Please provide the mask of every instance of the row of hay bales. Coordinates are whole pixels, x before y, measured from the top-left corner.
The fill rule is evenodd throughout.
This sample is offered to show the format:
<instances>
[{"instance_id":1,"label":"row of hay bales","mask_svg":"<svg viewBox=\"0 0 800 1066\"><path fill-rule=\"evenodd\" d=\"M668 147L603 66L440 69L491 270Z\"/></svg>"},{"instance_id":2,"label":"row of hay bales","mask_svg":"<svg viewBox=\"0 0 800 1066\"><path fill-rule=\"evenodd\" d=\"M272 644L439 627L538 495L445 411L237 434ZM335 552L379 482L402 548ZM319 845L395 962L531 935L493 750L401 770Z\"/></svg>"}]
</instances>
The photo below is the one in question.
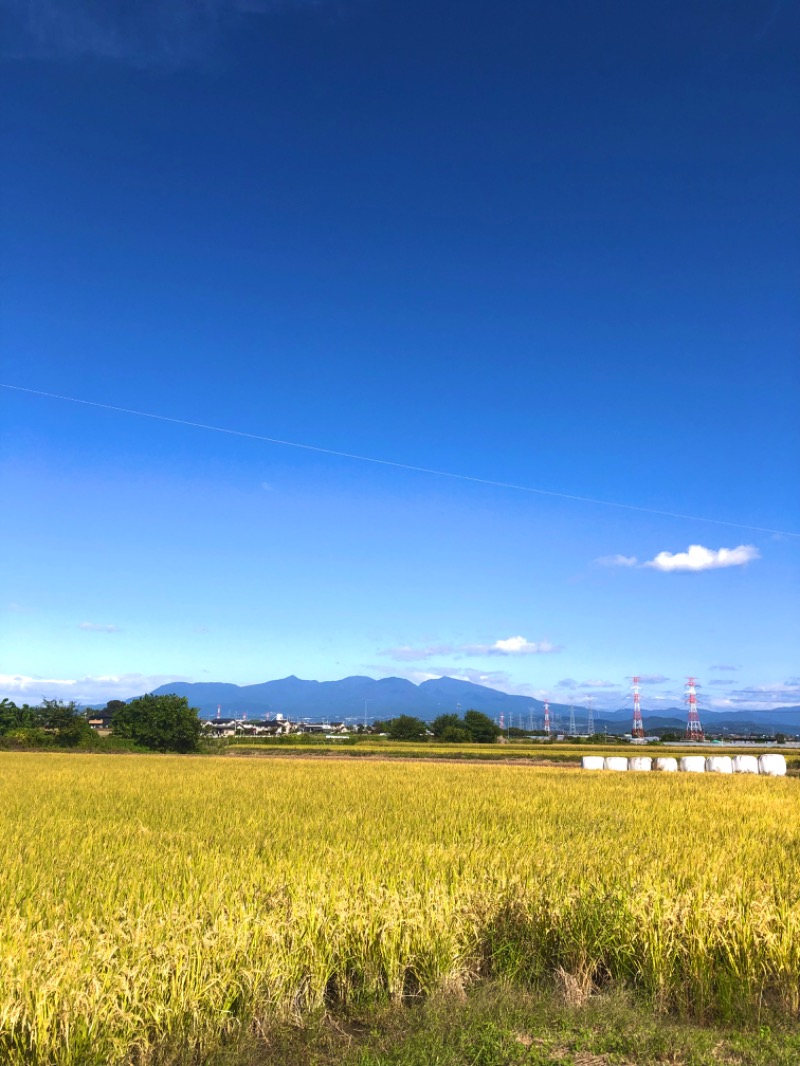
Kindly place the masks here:
<instances>
[{"instance_id":1,"label":"row of hay bales","mask_svg":"<svg viewBox=\"0 0 800 1066\"><path fill-rule=\"evenodd\" d=\"M758 756L745 754L732 756L722 755L688 755L678 758L667 756L653 758L646 756L625 757L621 756L583 756L581 768L592 770L632 771L649 771L733 774L731 773L760 774L770 776L784 776L786 772L786 761L782 754L770 753Z\"/></svg>"}]
</instances>

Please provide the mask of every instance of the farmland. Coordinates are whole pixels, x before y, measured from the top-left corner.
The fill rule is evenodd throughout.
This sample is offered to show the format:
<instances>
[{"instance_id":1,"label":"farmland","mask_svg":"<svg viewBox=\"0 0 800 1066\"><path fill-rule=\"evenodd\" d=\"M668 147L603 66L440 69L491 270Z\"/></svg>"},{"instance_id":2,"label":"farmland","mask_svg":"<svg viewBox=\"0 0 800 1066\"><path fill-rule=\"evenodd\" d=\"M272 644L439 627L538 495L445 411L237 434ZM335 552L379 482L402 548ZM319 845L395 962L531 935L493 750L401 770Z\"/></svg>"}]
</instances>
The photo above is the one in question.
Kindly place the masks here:
<instances>
[{"instance_id":1,"label":"farmland","mask_svg":"<svg viewBox=\"0 0 800 1066\"><path fill-rule=\"evenodd\" d=\"M9 1063L98 1064L207 1057L246 1030L267 1037L274 1026L310 1023L324 1011L339 1016L461 990L486 977L534 990L567 978L587 988L620 988L654 1010L719 1024L796 1018L800 1004L800 793L797 780L565 773L557 768L504 765L367 762L0 753L0 1059Z\"/></svg>"}]
</instances>

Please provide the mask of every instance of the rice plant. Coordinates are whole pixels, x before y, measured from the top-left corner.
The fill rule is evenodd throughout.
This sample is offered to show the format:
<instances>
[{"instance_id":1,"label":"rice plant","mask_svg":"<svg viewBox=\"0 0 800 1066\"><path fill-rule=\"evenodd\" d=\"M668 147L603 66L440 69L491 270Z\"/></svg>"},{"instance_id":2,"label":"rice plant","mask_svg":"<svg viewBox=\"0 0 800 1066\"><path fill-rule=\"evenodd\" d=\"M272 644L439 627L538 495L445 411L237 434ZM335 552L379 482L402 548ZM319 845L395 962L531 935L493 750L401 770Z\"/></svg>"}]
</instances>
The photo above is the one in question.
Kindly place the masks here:
<instances>
[{"instance_id":1,"label":"rice plant","mask_svg":"<svg viewBox=\"0 0 800 1066\"><path fill-rule=\"evenodd\" d=\"M0 1060L13 1064L140 1063L174 1045L201 1057L248 1026L266 1030L275 1022L463 986L488 973L534 984L566 972L587 986L620 983L659 1008L724 1018L756 1017L765 1008L793 1015L800 1009L800 792L796 779L694 778L690 775L590 775L549 768L464 764L331 762L307 760L0 754Z\"/></svg>"}]
</instances>

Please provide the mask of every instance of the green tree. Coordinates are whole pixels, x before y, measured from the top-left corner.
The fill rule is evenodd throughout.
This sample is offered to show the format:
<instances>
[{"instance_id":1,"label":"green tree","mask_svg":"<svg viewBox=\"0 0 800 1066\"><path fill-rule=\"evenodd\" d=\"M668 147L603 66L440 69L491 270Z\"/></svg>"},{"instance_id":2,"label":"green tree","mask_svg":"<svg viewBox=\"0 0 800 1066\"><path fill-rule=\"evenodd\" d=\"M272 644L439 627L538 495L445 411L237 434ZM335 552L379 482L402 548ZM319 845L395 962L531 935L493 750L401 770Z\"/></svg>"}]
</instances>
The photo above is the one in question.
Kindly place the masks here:
<instances>
[{"instance_id":1,"label":"green tree","mask_svg":"<svg viewBox=\"0 0 800 1066\"><path fill-rule=\"evenodd\" d=\"M427 731L426 723L420 719L409 715L402 715L387 722L387 731L390 739L407 741L424 739Z\"/></svg>"},{"instance_id":2,"label":"green tree","mask_svg":"<svg viewBox=\"0 0 800 1066\"><path fill-rule=\"evenodd\" d=\"M141 746L156 751L173 751L183 753L196 751L202 728L198 709L189 707L188 699L174 694L164 695L147 694L117 708L112 719L112 732L116 736L128 739Z\"/></svg>"},{"instance_id":3,"label":"green tree","mask_svg":"<svg viewBox=\"0 0 800 1066\"><path fill-rule=\"evenodd\" d=\"M439 716L433 720L430 727L431 731L436 738L441 738L443 733L450 728L463 729L464 724L460 716L454 713L446 713Z\"/></svg>"},{"instance_id":4,"label":"green tree","mask_svg":"<svg viewBox=\"0 0 800 1066\"><path fill-rule=\"evenodd\" d=\"M22 728L31 728L34 724L34 710L26 705L21 708L9 699L5 698L0 701L0 735Z\"/></svg>"},{"instance_id":5,"label":"green tree","mask_svg":"<svg viewBox=\"0 0 800 1066\"><path fill-rule=\"evenodd\" d=\"M468 743L472 742L472 737L469 731L462 725L449 725L443 730L438 739L446 743Z\"/></svg>"},{"instance_id":6,"label":"green tree","mask_svg":"<svg viewBox=\"0 0 800 1066\"><path fill-rule=\"evenodd\" d=\"M502 730L486 715L471 708L464 715L464 726L469 733L472 741L480 743L490 743L496 741Z\"/></svg>"},{"instance_id":7,"label":"green tree","mask_svg":"<svg viewBox=\"0 0 800 1066\"><path fill-rule=\"evenodd\" d=\"M56 743L65 746L75 746L81 742L93 739L94 734L89 724L85 713L72 701L67 703L54 699L44 699L41 705L35 709L37 720L35 724L54 737Z\"/></svg>"}]
</instances>

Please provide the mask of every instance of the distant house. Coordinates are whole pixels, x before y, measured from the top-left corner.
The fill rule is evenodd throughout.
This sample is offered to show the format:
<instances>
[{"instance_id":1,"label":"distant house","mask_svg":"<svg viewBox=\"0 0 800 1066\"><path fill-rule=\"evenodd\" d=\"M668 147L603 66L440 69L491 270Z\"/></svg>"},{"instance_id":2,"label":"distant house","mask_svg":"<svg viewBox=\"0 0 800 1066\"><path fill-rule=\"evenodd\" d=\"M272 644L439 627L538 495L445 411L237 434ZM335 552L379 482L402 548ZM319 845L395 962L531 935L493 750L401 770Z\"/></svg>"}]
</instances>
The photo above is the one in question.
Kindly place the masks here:
<instances>
[{"instance_id":1,"label":"distant house","mask_svg":"<svg viewBox=\"0 0 800 1066\"><path fill-rule=\"evenodd\" d=\"M221 737L224 736L234 736L237 732L236 727L238 723L237 719L231 718L217 718L212 720L206 720L203 724L204 731L209 735Z\"/></svg>"},{"instance_id":2,"label":"distant house","mask_svg":"<svg viewBox=\"0 0 800 1066\"><path fill-rule=\"evenodd\" d=\"M202 725L207 735L220 737L239 736L276 736L291 732L291 723L281 715L271 719L219 718L206 720Z\"/></svg>"},{"instance_id":3,"label":"distant house","mask_svg":"<svg viewBox=\"0 0 800 1066\"><path fill-rule=\"evenodd\" d=\"M297 727L299 732L315 735L340 734L345 734L349 732L348 727L343 721L335 722L313 723L303 722Z\"/></svg>"},{"instance_id":4,"label":"distant house","mask_svg":"<svg viewBox=\"0 0 800 1066\"><path fill-rule=\"evenodd\" d=\"M107 735L111 733L112 713L105 709L98 711L91 710L87 712L87 716L88 722L91 728L101 735Z\"/></svg>"}]
</instances>

